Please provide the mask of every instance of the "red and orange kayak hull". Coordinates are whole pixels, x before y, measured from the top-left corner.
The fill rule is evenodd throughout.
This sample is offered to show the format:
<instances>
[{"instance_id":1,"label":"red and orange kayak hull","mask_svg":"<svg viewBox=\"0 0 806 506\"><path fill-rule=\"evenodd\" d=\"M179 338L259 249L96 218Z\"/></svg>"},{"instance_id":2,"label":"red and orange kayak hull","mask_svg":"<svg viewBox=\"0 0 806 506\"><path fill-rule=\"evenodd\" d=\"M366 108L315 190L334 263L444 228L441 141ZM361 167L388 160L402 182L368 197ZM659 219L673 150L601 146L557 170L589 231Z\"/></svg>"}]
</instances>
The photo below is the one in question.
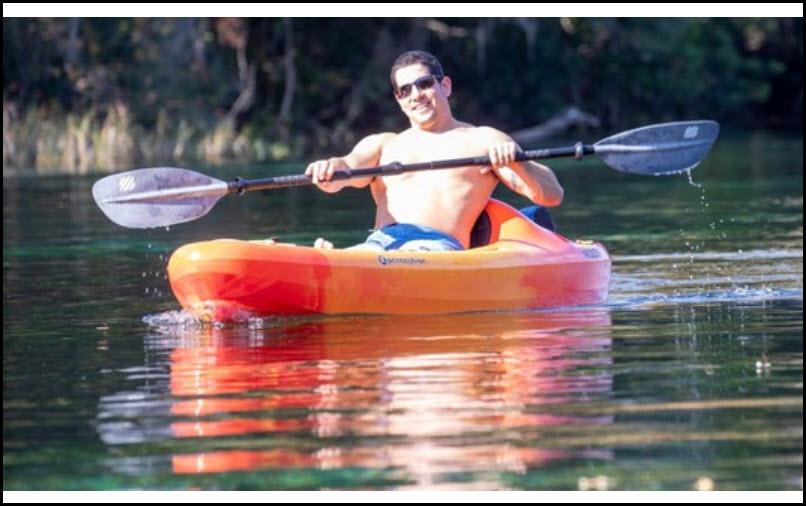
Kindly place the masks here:
<instances>
[{"instance_id":1,"label":"red and orange kayak hull","mask_svg":"<svg viewBox=\"0 0 806 506\"><path fill-rule=\"evenodd\" d=\"M388 314L423 314L524 309L601 303L607 296L611 262L607 252L601 244L572 242L537 225L503 202L491 201L486 210L491 222L492 233L488 245L459 252L416 252L396 251L380 252L334 249L329 250L285 244L223 239L189 244L181 247L172 255L168 265L168 275L174 294L184 308L202 318L217 321L228 321L273 315L369 313Z\"/></svg>"}]
</instances>

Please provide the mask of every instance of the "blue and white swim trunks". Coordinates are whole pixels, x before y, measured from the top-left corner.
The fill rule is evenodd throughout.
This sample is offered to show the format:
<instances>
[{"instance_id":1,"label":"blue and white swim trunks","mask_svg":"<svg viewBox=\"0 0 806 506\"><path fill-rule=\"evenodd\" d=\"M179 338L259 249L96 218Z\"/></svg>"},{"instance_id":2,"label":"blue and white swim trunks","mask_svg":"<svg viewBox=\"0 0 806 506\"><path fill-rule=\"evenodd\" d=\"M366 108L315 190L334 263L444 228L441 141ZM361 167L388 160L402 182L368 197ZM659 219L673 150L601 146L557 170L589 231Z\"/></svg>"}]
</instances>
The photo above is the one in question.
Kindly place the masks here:
<instances>
[{"instance_id":1,"label":"blue and white swim trunks","mask_svg":"<svg viewBox=\"0 0 806 506\"><path fill-rule=\"evenodd\" d=\"M386 251L391 250L414 251L460 251L465 249L459 241L452 236L434 228L410 224L390 224L371 233L364 243L348 248L352 249Z\"/></svg>"}]
</instances>

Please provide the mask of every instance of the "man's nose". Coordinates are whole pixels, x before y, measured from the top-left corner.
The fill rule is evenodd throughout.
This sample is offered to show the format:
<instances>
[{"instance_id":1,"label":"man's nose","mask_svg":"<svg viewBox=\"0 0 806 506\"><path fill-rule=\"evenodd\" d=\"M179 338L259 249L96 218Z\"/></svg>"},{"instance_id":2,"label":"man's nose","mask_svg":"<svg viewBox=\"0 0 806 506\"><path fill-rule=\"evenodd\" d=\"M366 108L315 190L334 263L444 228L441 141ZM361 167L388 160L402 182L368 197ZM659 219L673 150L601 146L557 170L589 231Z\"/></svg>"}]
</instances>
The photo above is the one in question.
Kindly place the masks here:
<instances>
[{"instance_id":1,"label":"man's nose","mask_svg":"<svg viewBox=\"0 0 806 506\"><path fill-rule=\"evenodd\" d=\"M420 95L425 91L416 85L412 85L411 97L414 98L418 97Z\"/></svg>"}]
</instances>

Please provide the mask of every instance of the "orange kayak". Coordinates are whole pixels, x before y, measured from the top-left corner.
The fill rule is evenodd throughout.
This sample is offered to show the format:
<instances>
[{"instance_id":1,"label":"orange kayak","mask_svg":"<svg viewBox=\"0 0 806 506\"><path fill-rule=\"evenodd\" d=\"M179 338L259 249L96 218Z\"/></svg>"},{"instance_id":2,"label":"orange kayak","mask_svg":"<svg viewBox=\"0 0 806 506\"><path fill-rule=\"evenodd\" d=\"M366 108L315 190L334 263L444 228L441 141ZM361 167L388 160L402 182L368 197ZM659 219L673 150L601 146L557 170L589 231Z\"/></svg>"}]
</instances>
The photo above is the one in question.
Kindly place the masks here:
<instances>
[{"instance_id":1,"label":"orange kayak","mask_svg":"<svg viewBox=\"0 0 806 506\"><path fill-rule=\"evenodd\" d=\"M608 253L600 243L574 242L539 226L505 203L491 199L485 210L489 234L485 245L458 252L364 251L317 248L272 242L223 239L188 244L177 249L169 259L168 274L173 293L183 307L203 319L217 321L243 321L251 317L299 314L420 314L527 309L601 303L607 296L611 263Z\"/></svg>"}]
</instances>

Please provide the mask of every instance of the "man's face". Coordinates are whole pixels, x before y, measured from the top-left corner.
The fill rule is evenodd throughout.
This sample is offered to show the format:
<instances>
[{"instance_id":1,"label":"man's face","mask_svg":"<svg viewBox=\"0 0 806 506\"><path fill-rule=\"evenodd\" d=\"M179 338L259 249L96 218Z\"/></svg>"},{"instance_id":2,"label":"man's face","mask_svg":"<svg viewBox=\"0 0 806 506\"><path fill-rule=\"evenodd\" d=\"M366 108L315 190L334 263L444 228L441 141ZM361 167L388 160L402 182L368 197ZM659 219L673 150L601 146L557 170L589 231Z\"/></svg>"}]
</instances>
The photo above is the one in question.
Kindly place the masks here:
<instances>
[{"instance_id":1,"label":"man's face","mask_svg":"<svg viewBox=\"0 0 806 506\"><path fill-rule=\"evenodd\" d=\"M395 80L396 84L395 95L399 105L412 122L425 126L436 123L449 108L447 100L451 91L449 77L433 76L425 65L417 64L398 69L395 74Z\"/></svg>"}]
</instances>

